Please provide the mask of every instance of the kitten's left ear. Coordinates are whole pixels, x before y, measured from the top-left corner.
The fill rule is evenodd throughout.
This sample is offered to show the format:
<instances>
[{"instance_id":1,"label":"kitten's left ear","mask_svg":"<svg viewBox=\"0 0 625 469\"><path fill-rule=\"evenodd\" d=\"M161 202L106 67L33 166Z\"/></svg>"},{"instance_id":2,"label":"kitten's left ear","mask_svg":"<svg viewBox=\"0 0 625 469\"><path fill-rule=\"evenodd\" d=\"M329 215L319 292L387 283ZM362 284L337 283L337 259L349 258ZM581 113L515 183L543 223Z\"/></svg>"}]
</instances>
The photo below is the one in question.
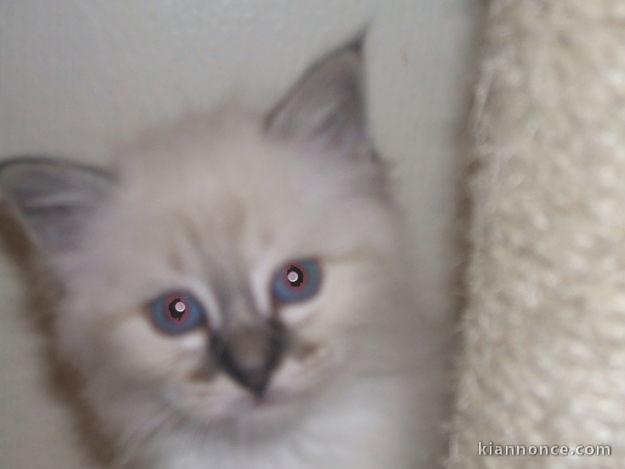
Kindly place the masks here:
<instances>
[{"instance_id":1,"label":"kitten's left ear","mask_svg":"<svg viewBox=\"0 0 625 469\"><path fill-rule=\"evenodd\" d=\"M334 52L313 65L269 114L266 121L266 127L269 134L284 140L299 141L313 144L328 151L339 153L341 157L364 157L373 158L373 153L370 147L366 123L363 93L362 39L360 39L349 46Z\"/></svg>"},{"instance_id":2,"label":"kitten's left ear","mask_svg":"<svg viewBox=\"0 0 625 469\"><path fill-rule=\"evenodd\" d=\"M0 163L0 193L16 214L37 246L47 254L53 255L70 250L75 247L89 215L96 207L100 205L109 193L113 185L113 177L104 171L75 163L41 157L18 157Z\"/></svg>"}]
</instances>

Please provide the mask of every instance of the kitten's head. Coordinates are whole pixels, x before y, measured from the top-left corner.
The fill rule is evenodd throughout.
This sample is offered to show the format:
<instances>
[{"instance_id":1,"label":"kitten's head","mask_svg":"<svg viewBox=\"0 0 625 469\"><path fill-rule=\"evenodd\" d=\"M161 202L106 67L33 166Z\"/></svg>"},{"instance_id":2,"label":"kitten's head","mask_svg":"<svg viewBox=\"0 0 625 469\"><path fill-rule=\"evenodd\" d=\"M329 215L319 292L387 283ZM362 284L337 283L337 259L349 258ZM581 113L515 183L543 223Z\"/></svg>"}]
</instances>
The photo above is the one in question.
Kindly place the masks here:
<instances>
[{"instance_id":1,"label":"kitten's head","mask_svg":"<svg viewBox=\"0 0 625 469\"><path fill-rule=\"evenodd\" d=\"M84 373L88 384L88 396L97 411L113 423L128 422L128 427L157 426L170 419L208 426L229 422L271 421L277 415L299 415L345 381L345 377L381 365L380 342L362 331L383 331L392 313L393 259L396 219L386 192L384 172L369 144L361 95L361 63L358 51L347 49L316 64L267 117L227 107L209 117L193 116L149 133L120 152L114 170L97 170L71 163L39 158L14 159L0 168L0 187L63 285L65 294L56 316L56 333L63 352Z\"/></svg>"}]
</instances>

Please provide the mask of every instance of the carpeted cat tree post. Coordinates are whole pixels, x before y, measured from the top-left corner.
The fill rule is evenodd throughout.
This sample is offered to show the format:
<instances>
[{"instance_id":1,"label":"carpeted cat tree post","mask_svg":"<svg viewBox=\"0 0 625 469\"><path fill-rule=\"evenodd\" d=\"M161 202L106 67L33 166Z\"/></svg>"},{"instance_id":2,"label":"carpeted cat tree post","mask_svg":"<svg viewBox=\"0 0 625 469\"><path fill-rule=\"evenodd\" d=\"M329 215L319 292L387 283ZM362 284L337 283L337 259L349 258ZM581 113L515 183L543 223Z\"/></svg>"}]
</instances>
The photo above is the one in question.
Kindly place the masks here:
<instances>
[{"instance_id":1,"label":"carpeted cat tree post","mask_svg":"<svg viewBox=\"0 0 625 469\"><path fill-rule=\"evenodd\" d=\"M462 322L463 340L449 469L495 468L603 469L625 467L625 0L492 0L489 8L485 46L474 109L474 162L470 182L473 212L470 236L472 251L467 277L468 303ZM489 444L612 445L612 456L481 456L479 442Z\"/></svg>"}]
</instances>

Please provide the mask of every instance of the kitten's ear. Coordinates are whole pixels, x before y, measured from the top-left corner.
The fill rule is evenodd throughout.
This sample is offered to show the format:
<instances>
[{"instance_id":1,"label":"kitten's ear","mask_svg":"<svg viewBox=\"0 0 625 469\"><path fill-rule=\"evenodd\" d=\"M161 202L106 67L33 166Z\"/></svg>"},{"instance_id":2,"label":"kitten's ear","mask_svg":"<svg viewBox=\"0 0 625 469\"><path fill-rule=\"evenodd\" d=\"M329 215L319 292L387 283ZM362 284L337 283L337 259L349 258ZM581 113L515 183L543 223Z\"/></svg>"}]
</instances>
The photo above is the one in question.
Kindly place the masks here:
<instances>
[{"instance_id":1,"label":"kitten's ear","mask_svg":"<svg viewBox=\"0 0 625 469\"><path fill-rule=\"evenodd\" d=\"M363 72L361 40L349 46L334 52L313 65L269 114L266 123L268 133L281 139L308 142L348 157L372 156L367 133L363 95Z\"/></svg>"},{"instance_id":2,"label":"kitten's ear","mask_svg":"<svg viewBox=\"0 0 625 469\"><path fill-rule=\"evenodd\" d=\"M46 253L55 254L75 248L86 219L110 192L113 184L112 176L101 170L73 163L40 157L22 157L11 159L0 163L0 193L22 222L33 241Z\"/></svg>"}]
</instances>

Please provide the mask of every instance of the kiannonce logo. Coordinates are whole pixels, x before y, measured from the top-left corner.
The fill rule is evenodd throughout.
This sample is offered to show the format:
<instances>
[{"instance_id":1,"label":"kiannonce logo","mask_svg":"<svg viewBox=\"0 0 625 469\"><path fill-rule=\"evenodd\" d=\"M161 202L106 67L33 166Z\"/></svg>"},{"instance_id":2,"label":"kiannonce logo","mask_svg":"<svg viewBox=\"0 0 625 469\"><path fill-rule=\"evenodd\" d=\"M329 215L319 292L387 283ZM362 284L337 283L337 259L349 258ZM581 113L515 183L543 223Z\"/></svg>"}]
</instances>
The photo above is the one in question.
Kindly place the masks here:
<instances>
[{"instance_id":1,"label":"kiannonce logo","mask_svg":"<svg viewBox=\"0 0 625 469\"><path fill-rule=\"evenodd\" d=\"M598 444L579 445L547 444L512 444L496 443L492 441L486 442L478 441L478 455L481 456L612 456L612 448L610 445Z\"/></svg>"}]
</instances>

